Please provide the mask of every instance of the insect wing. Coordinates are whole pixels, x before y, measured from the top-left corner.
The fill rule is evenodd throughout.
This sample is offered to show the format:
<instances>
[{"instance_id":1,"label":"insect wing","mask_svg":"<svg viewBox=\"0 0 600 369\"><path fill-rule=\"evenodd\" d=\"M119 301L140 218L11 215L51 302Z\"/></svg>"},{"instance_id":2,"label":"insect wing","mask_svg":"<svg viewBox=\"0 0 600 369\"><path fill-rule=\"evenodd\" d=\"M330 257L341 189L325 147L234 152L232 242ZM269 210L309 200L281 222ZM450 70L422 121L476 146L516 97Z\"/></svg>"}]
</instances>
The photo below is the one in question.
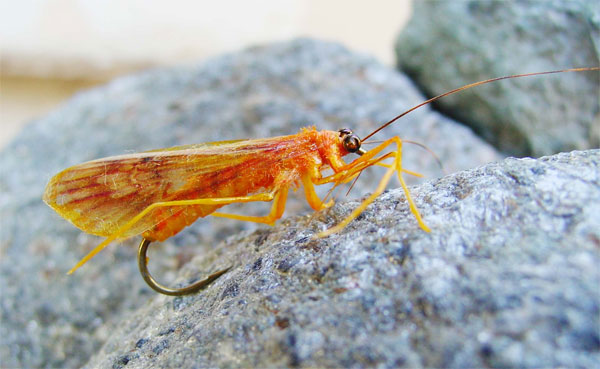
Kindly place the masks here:
<instances>
[{"instance_id":1,"label":"insect wing","mask_svg":"<svg viewBox=\"0 0 600 369\"><path fill-rule=\"evenodd\" d=\"M211 178L217 178L221 174L258 157L271 146L267 140L242 140L217 142L184 146L173 148L99 159L71 167L61 172L51 179L44 194L44 201L62 216L87 233L107 237L114 233L123 225L150 205L157 202L190 197L215 197L214 192L208 184ZM141 220L120 238L124 238L143 233L172 214L164 213L158 217L151 214Z\"/></svg>"}]
</instances>

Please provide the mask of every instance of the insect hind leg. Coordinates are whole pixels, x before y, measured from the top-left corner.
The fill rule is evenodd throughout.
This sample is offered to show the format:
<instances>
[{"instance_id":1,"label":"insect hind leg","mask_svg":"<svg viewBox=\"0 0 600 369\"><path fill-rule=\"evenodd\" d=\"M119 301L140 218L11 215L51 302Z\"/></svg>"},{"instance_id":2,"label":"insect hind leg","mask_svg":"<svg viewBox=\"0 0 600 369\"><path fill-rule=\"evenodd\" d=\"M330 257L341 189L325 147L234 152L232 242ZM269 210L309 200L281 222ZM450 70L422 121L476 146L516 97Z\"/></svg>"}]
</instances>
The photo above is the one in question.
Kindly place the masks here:
<instances>
[{"instance_id":1,"label":"insect hind leg","mask_svg":"<svg viewBox=\"0 0 600 369\"><path fill-rule=\"evenodd\" d=\"M238 202L272 201L276 193L272 192L270 193L265 193L248 196L219 198L211 198L184 200L167 201L154 203L148 206L113 233L91 251L66 273L71 274L83 265L112 242L116 240L124 234L145 216L155 209L162 207L182 206L205 205L225 205Z\"/></svg>"}]
</instances>

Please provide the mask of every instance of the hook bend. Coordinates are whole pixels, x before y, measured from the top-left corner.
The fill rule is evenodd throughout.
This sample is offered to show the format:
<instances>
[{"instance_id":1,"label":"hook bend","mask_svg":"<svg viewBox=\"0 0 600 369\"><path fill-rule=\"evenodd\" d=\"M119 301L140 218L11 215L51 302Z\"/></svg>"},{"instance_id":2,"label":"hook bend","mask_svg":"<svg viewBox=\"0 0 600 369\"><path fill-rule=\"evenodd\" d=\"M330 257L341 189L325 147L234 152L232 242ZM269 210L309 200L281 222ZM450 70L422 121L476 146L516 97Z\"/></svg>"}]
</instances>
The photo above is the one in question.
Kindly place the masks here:
<instances>
[{"instance_id":1,"label":"hook bend","mask_svg":"<svg viewBox=\"0 0 600 369\"><path fill-rule=\"evenodd\" d=\"M150 287L157 292L167 295L174 296L180 296L193 293L205 288L222 275L228 271L231 267L218 271L212 274L205 279L194 283L186 287L175 289L164 286L157 282L151 275L147 266L148 259L146 255L147 253L147 248L151 242L143 237L138 249L138 264L140 272L143 278Z\"/></svg>"}]
</instances>

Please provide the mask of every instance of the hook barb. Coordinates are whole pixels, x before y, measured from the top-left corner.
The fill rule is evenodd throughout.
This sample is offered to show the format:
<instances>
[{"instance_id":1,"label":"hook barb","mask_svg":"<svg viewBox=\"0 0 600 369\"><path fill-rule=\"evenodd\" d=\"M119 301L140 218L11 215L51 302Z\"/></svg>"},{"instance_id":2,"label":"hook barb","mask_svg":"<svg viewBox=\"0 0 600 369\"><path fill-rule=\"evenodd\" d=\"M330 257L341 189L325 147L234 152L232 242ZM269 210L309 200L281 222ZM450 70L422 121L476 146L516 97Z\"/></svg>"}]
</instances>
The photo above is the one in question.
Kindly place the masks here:
<instances>
[{"instance_id":1,"label":"hook barb","mask_svg":"<svg viewBox=\"0 0 600 369\"><path fill-rule=\"evenodd\" d=\"M222 275L231 269L231 267L215 272L203 280L194 283L186 287L175 289L164 286L157 282L151 275L148 269L147 264L148 259L146 255L147 253L147 248L151 242L143 237L138 249L138 264L140 272L143 278L150 287L157 292L171 296L180 296L193 293L205 288Z\"/></svg>"}]
</instances>

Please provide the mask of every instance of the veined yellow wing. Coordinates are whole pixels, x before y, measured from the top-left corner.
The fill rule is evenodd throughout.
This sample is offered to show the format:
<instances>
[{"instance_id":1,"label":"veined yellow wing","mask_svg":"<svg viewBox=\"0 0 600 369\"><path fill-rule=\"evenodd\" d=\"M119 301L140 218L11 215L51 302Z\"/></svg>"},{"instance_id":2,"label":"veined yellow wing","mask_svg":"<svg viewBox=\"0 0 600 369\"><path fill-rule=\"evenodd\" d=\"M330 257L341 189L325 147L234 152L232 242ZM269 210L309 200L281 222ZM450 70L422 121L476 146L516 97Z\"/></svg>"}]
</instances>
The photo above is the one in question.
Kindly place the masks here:
<instances>
[{"instance_id":1,"label":"veined yellow wing","mask_svg":"<svg viewBox=\"0 0 600 369\"><path fill-rule=\"evenodd\" d=\"M226 141L190 145L99 159L71 167L54 176L46 187L43 200L62 216L87 233L108 237L148 206L156 202L197 198L240 196L261 190L259 184L243 183L245 173L261 170L270 170L287 155L294 155L295 135L265 139ZM125 238L142 233L183 209L169 211L150 213L121 237ZM219 207L214 206L195 206L196 217L208 215Z\"/></svg>"}]
</instances>

